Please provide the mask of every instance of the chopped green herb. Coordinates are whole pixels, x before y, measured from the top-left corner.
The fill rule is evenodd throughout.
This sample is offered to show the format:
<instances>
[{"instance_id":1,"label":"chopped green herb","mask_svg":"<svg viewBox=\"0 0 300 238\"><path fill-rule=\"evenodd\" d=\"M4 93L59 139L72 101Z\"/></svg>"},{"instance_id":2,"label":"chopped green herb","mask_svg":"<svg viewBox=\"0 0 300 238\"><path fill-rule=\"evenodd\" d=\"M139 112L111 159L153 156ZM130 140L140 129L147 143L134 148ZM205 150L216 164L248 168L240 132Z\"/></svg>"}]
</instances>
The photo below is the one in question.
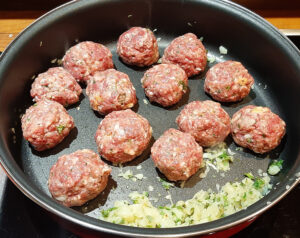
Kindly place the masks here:
<instances>
[{"instance_id":1,"label":"chopped green herb","mask_svg":"<svg viewBox=\"0 0 300 238\"><path fill-rule=\"evenodd\" d=\"M152 216L148 215L146 217L149 222L151 222L153 220Z\"/></svg>"},{"instance_id":2,"label":"chopped green herb","mask_svg":"<svg viewBox=\"0 0 300 238\"><path fill-rule=\"evenodd\" d=\"M143 194L144 195L147 197L149 197L149 193L146 191L144 191Z\"/></svg>"},{"instance_id":3,"label":"chopped green herb","mask_svg":"<svg viewBox=\"0 0 300 238\"><path fill-rule=\"evenodd\" d=\"M110 212L117 209L116 207L111 207L113 208L110 208L106 210L102 210L101 212L103 217L108 217Z\"/></svg>"},{"instance_id":4,"label":"chopped green herb","mask_svg":"<svg viewBox=\"0 0 300 238\"><path fill-rule=\"evenodd\" d=\"M248 138L245 140L249 143L252 143L254 141L250 138Z\"/></svg>"},{"instance_id":5,"label":"chopped green herb","mask_svg":"<svg viewBox=\"0 0 300 238\"><path fill-rule=\"evenodd\" d=\"M282 159L278 161L277 160L273 161L271 165L275 165L282 168L282 165L284 161Z\"/></svg>"},{"instance_id":6,"label":"chopped green herb","mask_svg":"<svg viewBox=\"0 0 300 238\"><path fill-rule=\"evenodd\" d=\"M181 80L178 82L179 86L181 85L184 91L187 90L187 86L184 81Z\"/></svg>"},{"instance_id":7,"label":"chopped green herb","mask_svg":"<svg viewBox=\"0 0 300 238\"><path fill-rule=\"evenodd\" d=\"M228 206L229 204L228 197L227 196L223 196L224 202L224 207Z\"/></svg>"},{"instance_id":8,"label":"chopped green herb","mask_svg":"<svg viewBox=\"0 0 300 238\"><path fill-rule=\"evenodd\" d=\"M245 173L244 175L249 178L253 180L255 179L252 173L250 171L249 173Z\"/></svg>"},{"instance_id":9,"label":"chopped green herb","mask_svg":"<svg viewBox=\"0 0 300 238\"><path fill-rule=\"evenodd\" d=\"M243 196L243 199L246 199L247 196L246 191Z\"/></svg>"},{"instance_id":10,"label":"chopped green herb","mask_svg":"<svg viewBox=\"0 0 300 238\"><path fill-rule=\"evenodd\" d=\"M174 187L174 184L172 183L170 183L161 178L160 177L160 182L161 182L163 187L167 190L171 189L170 188L170 187Z\"/></svg>"},{"instance_id":11,"label":"chopped green herb","mask_svg":"<svg viewBox=\"0 0 300 238\"><path fill-rule=\"evenodd\" d=\"M139 201L134 199L133 202L133 204L138 204Z\"/></svg>"},{"instance_id":12,"label":"chopped green herb","mask_svg":"<svg viewBox=\"0 0 300 238\"><path fill-rule=\"evenodd\" d=\"M65 127L64 125L59 125L58 127L57 125L57 130L59 134L61 134Z\"/></svg>"},{"instance_id":13,"label":"chopped green herb","mask_svg":"<svg viewBox=\"0 0 300 238\"><path fill-rule=\"evenodd\" d=\"M264 185L265 184L264 180L260 178L256 178L253 185L255 189L261 189Z\"/></svg>"},{"instance_id":14,"label":"chopped green herb","mask_svg":"<svg viewBox=\"0 0 300 238\"><path fill-rule=\"evenodd\" d=\"M207 55L207 61L210 63L214 63L216 59L214 55L208 54Z\"/></svg>"},{"instance_id":15,"label":"chopped green herb","mask_svg":"<svg viewBox=\"0 0 300 238\"><path fill-rule=\"evenodd\" d=\"M219 158L224 159L228 159L229 156L227 152L225 150L220 156L219 154Z\"/></svg>"},{"instance_id":16,"label":"chopped green herb","mask_svg":"<svg viewBox=\"0 0 300 238\"><path fill-rule=\"evenodd\" d=\"M231 86L226 86L226 90L230 90Z\"/></svg>"}]
</instances>

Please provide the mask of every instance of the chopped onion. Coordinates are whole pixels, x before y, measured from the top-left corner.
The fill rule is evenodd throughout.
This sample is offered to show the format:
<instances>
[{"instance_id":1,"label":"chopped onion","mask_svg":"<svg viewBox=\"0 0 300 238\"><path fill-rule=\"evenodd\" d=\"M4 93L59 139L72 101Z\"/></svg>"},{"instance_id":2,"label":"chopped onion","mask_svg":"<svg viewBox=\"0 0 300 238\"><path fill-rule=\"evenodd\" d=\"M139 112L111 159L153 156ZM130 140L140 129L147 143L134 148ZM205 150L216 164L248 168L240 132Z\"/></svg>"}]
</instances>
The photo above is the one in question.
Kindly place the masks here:
<instances>
[{"instance_id":1,"label":"chopped onion","mask_svg":"<svg viewBox=\"0 0 300 238\"><path fill-rule=\"evenodd\" d=\"M227 54L228 52L227 48L223 47L225 46L220 46L219 49L220 54Z\"/></svg>"},{"instance_id":2,"label":"chopped onion","mask_svg":"<svg viewBox=\"0 0 300 238\"><path fill-rule=\"evenodd\" d=\"M216 59L214 55L211 55L209 52L207 55L207 59L209 63L214 63Z\"/></svg>"}]
</instances>

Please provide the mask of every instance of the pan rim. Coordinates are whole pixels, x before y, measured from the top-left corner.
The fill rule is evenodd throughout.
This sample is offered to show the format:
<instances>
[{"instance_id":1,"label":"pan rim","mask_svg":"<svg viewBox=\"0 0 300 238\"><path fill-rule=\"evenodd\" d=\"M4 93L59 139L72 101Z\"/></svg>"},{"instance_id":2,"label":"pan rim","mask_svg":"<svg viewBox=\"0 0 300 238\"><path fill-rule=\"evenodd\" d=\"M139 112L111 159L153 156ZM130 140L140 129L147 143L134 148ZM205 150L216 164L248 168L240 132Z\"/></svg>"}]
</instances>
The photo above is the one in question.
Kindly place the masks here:
<instances>
[{"instance_id":1,"label":"pan rim","mask_svg":"<svg viewBox=\"0 0 300 238\"><path fill-rule=\"evenodd\" d=\"M8 177L27 197L48 211L62 218L89 229L96 231L105 232L113 234L141 237L181 237L184 235L201 235L226 229L252 219L271 207L281 200L287 194L298 184L299 180L289 181L288 178L282 182L284 185L288 185L289 189L281 189L281 193L277 192L281 196L277 196L269 205L257 209L257 211L234 221L229 221L230 217L221 219L229 222L222 222L223 225L215 227L213 225L209 225L209 229L198 229L209 224L221 223L220 220L186 227L157 229L128 227L97 220L55 203L51 198L44 194L35 186L31 187L31 183L27 182L25 174L17 165L13 159L13 165L9 165L5 159L1 155L0 158L1 165ZM299 54L298 50L288 38L283 35L273 26L261 17L247 9L235 3L230 2L226 0L217 0L213 1L203 0L196 0L193 2L210 2L216 4L225 4L238 10L244 13L249 17L251 17L285 40L287 46L289 46L291 51ZM0 61L4 58L7 53L24 33L40 21L46 18L54 12L60 11L61 9L65 9L71 5L76 4L83 4L84 0L78 1L74 0L64 4L48 12L40 17L22 31L9 45L4 51L0 57ZM18 169L16 176L11 170L13 166L17 167ZM1 139L2 148L4 148L9 151ZM96 0L91 0L85 4L93 4ZM190 227L195 227L194 231L186 231ZM98 225L94 224L96 222L89 222L90 218L94 221L98 221ZM177 233L166 233L171 230ZM104 0L103 3L108 2L109 1ZM100 225L105 223L105 227ZM9 157L9 153L5 153ZM87 218L85 219L78 219L80 218ZM298 166L297 170L300 170Z\"/></svg>"}]
</instances>

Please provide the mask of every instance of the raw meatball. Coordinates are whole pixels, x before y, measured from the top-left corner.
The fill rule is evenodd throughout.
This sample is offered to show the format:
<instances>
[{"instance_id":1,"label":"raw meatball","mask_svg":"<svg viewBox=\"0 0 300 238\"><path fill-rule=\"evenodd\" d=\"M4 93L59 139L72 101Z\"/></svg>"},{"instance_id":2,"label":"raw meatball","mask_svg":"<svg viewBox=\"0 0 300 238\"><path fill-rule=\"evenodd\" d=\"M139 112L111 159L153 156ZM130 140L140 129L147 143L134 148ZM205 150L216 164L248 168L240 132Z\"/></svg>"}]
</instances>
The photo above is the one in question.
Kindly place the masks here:
<instances>
[{"instance_id":1,"label":"raw meatball","mask_svg":"<svg viewBox=\"0 0 300 238\"><path fill-rule=\"evenodd\" d=\"M208 147L213 146L223 141L227 137L230 132L230 118L224 109L222 109L220 104L212 101L206 100L208 101L195 101L187 104L176 119L179 129L184 132L190 133L201 146Z\"/></svg>"},{"instance_id":2,"label":"raw meatball","mask_svg":"<svg viewBox=\"0 0 300 238\"><path fill-rule=\"evenodd\" d=\"M40 151L48 149L53 147L62 141L69 133L72 128L74 128L74 123L73 118L69 115L64 107L60 104L56 102L47 99L43 99L27 109L21 120L22 124L22 129L24 138L29 141L36 151Z\"/></svg>"},{"instance_id":3,"label":"raw meatball","mask_svg":"<svg viewBox=\"0 0 300 238\"><path fill-rule=\"evenodd\" d=\"M204 86L205 91L212 96L215 100L223 102L235 102L241 100L249 94L252 85L253 85L254 81L253 77L249 74L247 70L240 62L232 61L225 61L227 62L218 63L208 70L205 81Z\"/></svg>"},{"instance_id":4,"label":"raw meatball","mask_svg":"<svg viewBox=\"0 0 300 238\"><path fill-rule=\"evenodd\" d=\"M201 146L199 146L195 140L190 134L181 132L181 131L172 128L164 132L164 133L154 144L151 149L151 155L156 167L171 181L183 180L187 180L191 176L196 173L201 166L202 162L203 151Z\"/></svg>"},{"instance_id":5,"label":"raw meatball","mask_svg":"<svg viewBox=\"0 0 300 238\"><path fill-rule=\"evenodd\" d=\"M113 67L112 54L108 48L101 44L89 41L85 41L78 44L72 47L68 50L63 58L63 64L64 68L70 72L74 76L77 81L85 82L88 80L88 76L97 71L102 71Z\"/></svg>"},{"instance_id":6,"label":"raw meatball","mask_svg":"<svg viewBox=\"0 0 300 238\"><path fill-rule=\"evenodd\" d=\"M137 102L135 89L132 84L127 74L118 71L114 69L109 69L104 71L100 72L99 71L90 77L86 90L86 92L89 98L91 107L96 111L97 111L101 114L106 114L112 111L127 109L133 107Z\"/></svg>"},{"instance_id":7,"label":"raw meatball","mask_svg":"<svg viewBox=\"0 0 300 238\"><path fill-rule=\"evenodd\" d=\"M141 80L145 93L150 100L158 103L165 107L172 105L178 102L182 98L183 94L187 92L188 79L186 74L184 70L179 67L179 66L171 64L161 64L153 67L145 72L144 76Z\"/></svg>"},{"instance_id":8,"label":"raw meatball","mask_svg":"<svg viewBox=\"0 0 300 238\"><path fill-rule=\"evenodd\" d=\"M106 159L116 164L125 162L130 161L141 154L147 147L150 141L152 134L152 129L148 121L148 120L129 109L122 111L116 111L112 112L105 117L101 122L97 130L95 137L96 142L100 155Z\"/></svg>"},{"instance_id":9,"label":"raw meatball","mask_svg":"<svg viewBox=\"0 0 300 238\"><path fill-rule=\"evenodd\" d=\"M35 101L39 101L43 99L49 99L57 102L65 106L73 104L79 101L79 97L82 92L82 90L80 86L72 75L62 67L54 67L43 73L39 74L32 85L31 92L30 90L31 97L33 97Z\"/></svg>"},{"instance_id":10,"label":"raw meatball","mask_svg":"<svg viewBox=\"0 0 300 238\"><path fill-rule=\"evenodd\" d=\"M179 65L183 69L184 69L188 77L199 74L201 72L205 69L207 62L206 50L201 41L197 37L197 36L192 33L188 33L184 35L176 38L175 38L165 50L162 59L162 63L171 64L175 64Z\"/></svg>"},{"instance_id":11,"label":"raw meatball","mask_svg":"<svg viewBox=\"0 0 300 238\"><path fill-rule=\"evenodd\" d=\"M119 38L117 45L117 52L123 61L127 64L131 65L142 66L140 67L151 65L157 61L159 57L158 46L156 39L152 31L148 29L140 27L133 27L127 31L122 34Z\"/></svg>"},{"instance_id":12,"label":"raw meatball","mask_svg":"<svg viewBox=\"0 0 300 238\"><path fill-rule=\"evenodd\" d=\"M264 153L270 151L276 147L280 144L281 140L285 134L285 122L277 115L271 112L270 108L251 105L244 107L235 113L232 118L231 123L231 133L234 140L239 145L250 149L257 153Z\"/></svg>"},{"instance_id":13,"label":"raw meatball","mask_svg":"<svg viewBox=\"0 0 300 238\"><path fill-rule=\"evenodd\" d=\"M49 190L53 198L67 207L76 206L80 206L94 198L104 190L107 184L108 178L111 172L111 168L101 160L97 154L91 150L87 149L83 149L70 154L61 156L55 164L51 167L48 183Z\"/></svg>"}]
</instances>

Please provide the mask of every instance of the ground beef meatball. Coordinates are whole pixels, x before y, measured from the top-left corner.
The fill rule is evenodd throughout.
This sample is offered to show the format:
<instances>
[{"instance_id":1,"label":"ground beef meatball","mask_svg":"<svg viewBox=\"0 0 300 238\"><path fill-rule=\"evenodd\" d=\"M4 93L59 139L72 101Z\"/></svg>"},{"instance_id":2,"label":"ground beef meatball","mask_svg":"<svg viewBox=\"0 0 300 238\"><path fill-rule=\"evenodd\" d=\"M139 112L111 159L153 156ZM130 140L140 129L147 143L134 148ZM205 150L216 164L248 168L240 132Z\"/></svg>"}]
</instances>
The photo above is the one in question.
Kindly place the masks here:
<instances>
[{"instance_id":1,"label":"ground beef meatball","mask_svg":"<svg viewBox=\"0 0 300 238\"><path fill-rule=\"evenodd\" d=\"M39 101L43 99L48 99L53 100L65 106L73 104L79 101L79 97L82 92L82 90L80 86L72 75L62 67L54 67L43 73L39 74L33 83L30 93L34 100L35 101Z\"/></svg>"},{"instance_id":2,"label":"ground beef meatball","mask_svg":"<svg viewBox=\"0 0 300 238\"><path fill-rule=\"evenodd\" d=\"M197 37L197 36L192 33L188 33L184 35L176 38L175 38L165 50L162 59L162 63L171 64L175 64L179 65L183 69L184 69L188 77L199 74L201 72L205 69L207 62L206 50L201 41Z\"/></svg>"},{"instance_id":3,"label":"ground beef meatball","mask_svg":"<svg viewBox=\"0 0 300 238\"><path fill-rule=\"evenodd\" d=\"M178 66L173 64L161 64L157 65L146 71L141 81L146 94L150 101L153 101L158 103L165 107L172 105L178 102L182 98L183 94L187 92L188 79L185 71Z\"/></svg>"},{"instance_id":4,"label":"ground beef meatball","mask_svg":"<svg viewBox=\"0 0 300 238\"><path fill-rule=\"evenodd\" d=\"M101 156L115 164L122 163L133 160L133 159L141 154L147 147L149 143L152 136L152 129L148 121L148 120L129 109L122 111L116 111L112 112L105 117L101 122L96 132L95 138L98 148L98 150Z\"/></svg>"},{"instance_id":5,"label":"ground beef meatball","mask_svg":"<svg viewBox=\"0 0 300 238\"><path fill-rule=\"evenodd\" d=\"M232 61L224 61L226 62L219 63L210 68L207 73L205 81L204 86L205 91L212 96L215 100L223 102L234 102L239 101L246 97L249 93L252 85L253 85L254 81L253 77L249 74L247 70L240 62Z\"/></svg>"},{"instance_id":6,"label":"ground beef meatball","mask_svg":"<svg viewBox=\"0 0 300 238\"><path fill-rule=\"evenodd\" d=\"M72 47L68 50L63 58L63 64L64 68L70 72L74 76L77 81L85 82L88 80L88 76L97 71L102 71L114 67L112 59L112 54L108 48L101 44L89 41L85 41L78 44Z\"/></svg>"},{"instance_id":7,"label":"ground beef meatball","mask_svg":"<svg viewBox=\"0 0 300 238\"><path fill-rule=\"evenodd\" d=\"M186 105L179 115L176 119L179 129L184 132L189 133L198 141L201 146L208 147L213 146L223 141L227 137L230 132L230 118L224 109L222 109L220 104L212 101L206 100L208 101L194 101Z\"/></svg>"},{"instance_id":8,"label":"ground beef meatball","mask_svg":"<svg viewBox=\"0 0 300 238\"><path fill-rule=\"evenodd\" d=\"M43 99L27 109L21 120L22 124L22 129L24 138L29 141L36 151L40 151L48 149L53 147L62 141L69 133L72 128L74 128L74 123L73 118L69 115L64 107L60 104L56 102L47 99Z\"/></svg>"},{"instance_id":9,"label":"ground beef meatball","mask_svg":"<svg viewBox=\"0 0 300 238\"><path fill-rule=\"evenodd\" d=\"M285 122L277 115L271 112L270 108L251 105L244 107L235 113L232 118L231 123L231 133L234 140L239 145L250 149L257 153L261 153L269 152L280 144L281 140L285 134Z\"/></svg>"},{"instance_id":10,"label":"ground beef meatball","mask_svg":"<svg viewBox=\"0 0 300 238\"><path fill-rule=\"evenodd\" d=\"M106 114L114 111L126 109L133 107L137 103L136 92L127 74L118 71L114 69L108 69L108 70L97 72L90 77L86 90L86 92L89 98L91 107L96 111L97 111L101 114Z\"/></svg>"},{"instance_id":11,"label":"ground beef meatball","mask_svg":"<svg viewBox=\"0 0 300 238\"><path fill-rule=\"evenodd\" d=\"M172 128L164 132L164 133L154 144L151 149L151 155L156 167L171 181L183 180L187 180L191 176L196 173L201 166L202 162L203 151L201 146L199 146L195 140L190 134L181 132L181 131Z\"/></svg>"},{"instance_id":12,"label":"ground beef meatball","mask_svg":"<svg viewBox=\"0 0 300 238\"><path fill-rule=\"evenodd\" d=\"M159 57L158 45L155 37L153 33L150 29L139 27L133 27L127 31L122 34L119 38L117 45L117 52L121 58L126 64L140 66L140 67L147 66L151 65L157 61Z\"/></svg>"},{"instance_id":13,"label":"ground beef meatball","mask_svg":"<svg viewBox=\"0 0 300 238\"><path fill-rule=\"evenodd\" d=\"M96 153L88 149L82 149L84 150L79 150L73 153L61 156L55 164L51 167L48 183L49 190L55 200L68 207L75 206L80 206L94 198L105 189L111 169L108 165L104 163Z\"/></svg>"}]
</instances>

